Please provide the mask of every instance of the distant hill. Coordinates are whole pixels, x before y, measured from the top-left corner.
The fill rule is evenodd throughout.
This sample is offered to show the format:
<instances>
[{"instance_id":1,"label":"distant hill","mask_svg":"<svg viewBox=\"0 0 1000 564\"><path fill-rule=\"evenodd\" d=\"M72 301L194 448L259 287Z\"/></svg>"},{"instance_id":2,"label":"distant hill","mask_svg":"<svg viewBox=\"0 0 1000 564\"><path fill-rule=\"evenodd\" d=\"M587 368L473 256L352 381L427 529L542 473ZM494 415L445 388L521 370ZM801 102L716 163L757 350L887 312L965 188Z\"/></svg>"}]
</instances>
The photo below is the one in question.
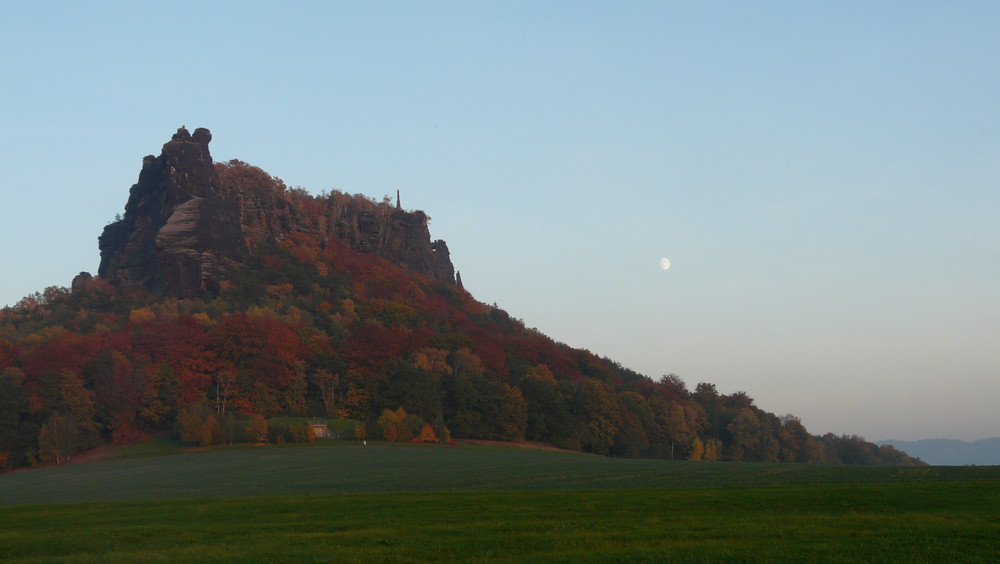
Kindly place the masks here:
<instances>
[{"instance_id":1,"label":"distant hill","mask_svg":"<svg viewBox=\"0 0 1000 564\"><path fill-rule=\"evenodd\" d=\"M932 465L1000 465L1000 437L996 437L972 442L950 439L934 439L911 441L887 440L876 443L880 445L888 445L903 451Z\"/></svg>"},{"instance_id":2,"label":"distant hill","mask_svg":"<svg viewBox=\"0 0 1000 564\"><path fill-rule=\"evenodd\" d=\"M176 429L184 441L213 444L265 439L287 417L353 420L352 429L370 440L444 442L452 438L539 443L602 455L700 460L874 464L919 464L892 446L878 446L857 436L811 435L796 417L765 412L746 392L719 393L713 384L701 382L692 390L676 375L652 379L609 359L555 341L496 306L477 301L463 286L444 241L431 239L427 213L402 209L398 191L395 202L334 191L313 195L242 161L213 162L210 130L180 128L157 156L147 155L121 215L104 228L99 240L101 259L97 276L81 272L69 288L50 287L0 311L0 471L47 462L62 463L80 451L106 442L127 443L154 432ZM607 320L594 316L595 332Z\"/></svg>"}]
</instances>

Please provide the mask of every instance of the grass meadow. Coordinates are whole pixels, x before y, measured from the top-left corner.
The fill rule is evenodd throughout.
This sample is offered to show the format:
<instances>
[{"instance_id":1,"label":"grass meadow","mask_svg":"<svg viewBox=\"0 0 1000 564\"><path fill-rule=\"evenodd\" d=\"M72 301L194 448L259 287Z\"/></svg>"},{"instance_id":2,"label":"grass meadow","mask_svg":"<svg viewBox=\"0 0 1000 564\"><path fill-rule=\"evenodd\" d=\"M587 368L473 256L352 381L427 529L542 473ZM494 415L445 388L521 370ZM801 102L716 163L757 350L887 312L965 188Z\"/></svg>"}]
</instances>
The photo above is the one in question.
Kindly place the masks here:
<instances>
[{"instance_id":1,"label":"grass meadow","mask_svg":"<svg viewBox=\"0 0 1000 564\"><path fill-rule=\"evenodd\" d=\"M189 451L165 438L117 450L116 457L89 463L0 475L0 562L1000 562L1000 467L878 467L711 463L611 459L574 453L466 445L454 447L349 443L330 440L303 446L234 447Z\"/></svg>"}]
</instances>

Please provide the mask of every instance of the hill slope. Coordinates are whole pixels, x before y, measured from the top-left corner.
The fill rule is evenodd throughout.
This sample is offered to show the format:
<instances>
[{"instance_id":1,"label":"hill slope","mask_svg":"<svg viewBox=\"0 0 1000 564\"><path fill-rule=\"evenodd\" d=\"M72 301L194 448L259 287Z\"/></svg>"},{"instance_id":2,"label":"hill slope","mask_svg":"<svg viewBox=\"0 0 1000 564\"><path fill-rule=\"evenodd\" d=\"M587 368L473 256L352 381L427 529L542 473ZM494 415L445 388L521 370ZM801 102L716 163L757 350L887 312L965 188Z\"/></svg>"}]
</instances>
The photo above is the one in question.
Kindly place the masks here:
<instances>
[{"instance_id":1,"label":"hill slope","mask_svg":"<svg viewBox=\"0 0 1000 564\"><path fill-rule=\"evenodd\" d=\"M212 135L204 128L190 134L182 127L157 157L146 156L138 181L131 189L124 215L105 228L100 240L102 260L97 278L81 272L71 289L52 287L0 312L0 467L24 466L39 460L57 461L102 441L124 442L177 423L201 443L223 442L270 417L288 415L352 418L366 423L359 431L390 440L447 440L448 436L507 441L534 441L603 455L718 460L908 464L916 462L890 446L879 447L858 437L812 436L794 416L779 417L758 408L746 393L720 394L707 382L691 390L675 375L654 381L612 361L554 341L498 308L477 302L458 282L444 241L431 241L425 213L338 192L313 196L243 162L213 163L207 147Z\"/></svg>"}]
</instances>

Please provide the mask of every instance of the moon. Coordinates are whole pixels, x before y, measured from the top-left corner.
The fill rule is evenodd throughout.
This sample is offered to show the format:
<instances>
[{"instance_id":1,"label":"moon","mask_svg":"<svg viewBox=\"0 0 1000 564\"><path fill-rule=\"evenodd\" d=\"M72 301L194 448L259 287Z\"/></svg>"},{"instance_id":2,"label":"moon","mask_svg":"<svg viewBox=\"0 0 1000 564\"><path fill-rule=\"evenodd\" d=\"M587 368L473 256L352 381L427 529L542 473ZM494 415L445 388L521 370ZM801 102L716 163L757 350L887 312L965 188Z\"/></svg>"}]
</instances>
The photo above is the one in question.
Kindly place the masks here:
<instances>
[{"instance_id":1,"label":"moon","mask_svg":"<svg viewBox=\"0 0 1000 564\"><path fill-rule=\"evenodd\" d=\"M661 269L665 271L669 269L671 264L669 259L665 258L661 258L659 262L660 266Z\"/></svg>"}]
</instances>

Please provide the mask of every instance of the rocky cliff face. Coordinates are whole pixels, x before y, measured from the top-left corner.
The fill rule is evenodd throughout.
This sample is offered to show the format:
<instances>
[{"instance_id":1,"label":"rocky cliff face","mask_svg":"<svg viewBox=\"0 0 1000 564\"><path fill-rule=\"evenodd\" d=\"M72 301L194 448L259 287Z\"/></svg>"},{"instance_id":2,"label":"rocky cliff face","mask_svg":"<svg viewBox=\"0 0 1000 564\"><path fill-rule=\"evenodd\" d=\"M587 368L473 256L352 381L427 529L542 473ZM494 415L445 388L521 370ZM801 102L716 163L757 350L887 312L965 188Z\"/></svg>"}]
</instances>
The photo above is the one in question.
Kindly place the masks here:
<instances>
[{"instance_id":1,"label":"rocky cliff face","mask_svg":"<svg viewBox=\"0 0 1000 564\"><path fill-rule=\"evenodd\" d=\"M105 228L99 239L101 254L99 275L115 284L129 286L143 286L155 292L169 291L179 295L190 295L215 288L227 270L241 263L246 253L239 227L236 206L219 195L219 182L208 147L211 137L209 130L200 127L192 135L182 126L164 146L160 157L145 156L138 181L131 189L123 218Z\"/></svg>"},{"instance_id":2,"label":"rocky cliff face","mask_svg":"<svg viewBox=\"0 0 1000 564\"><path fill-rule=\"evenodd\" d=\"M370 211L342 214L337 225L340 236L360 252L376 254L403 268L427 274L435 279L455 283L455 274L447 244L442 240L431 241L428 226L429 219L423 211L408 212L397 208L391 211L384 208Z\"/></svg>"},{"instance_id":3,"label":"rocky cliff face","mask_svg":"<svg viewBox=\"0 0 1000 564\"><path fill-rule=\"evenodd\" d=\"M324 245L337 236L358 252L376 254L401 267L431 276L438 280L455 283L454 270L445 241L430 241L427 215L420 211L409 212L360 197L332 194L324 199L286 190L283 184L255 167L236 161L216 166L208 149L212 133L201 127L191 134L183 127L165 144L159 157L146 156L137 183L132 186L123 218L107 226L99 239L101 258L99 276L118 285L144 287L154 292L187 296L216 289L229 272L243 267L258 245L267 240L281 241L296 232ZM311 205L300 205L308 199Z\"/></svg>"}]
</instances>

